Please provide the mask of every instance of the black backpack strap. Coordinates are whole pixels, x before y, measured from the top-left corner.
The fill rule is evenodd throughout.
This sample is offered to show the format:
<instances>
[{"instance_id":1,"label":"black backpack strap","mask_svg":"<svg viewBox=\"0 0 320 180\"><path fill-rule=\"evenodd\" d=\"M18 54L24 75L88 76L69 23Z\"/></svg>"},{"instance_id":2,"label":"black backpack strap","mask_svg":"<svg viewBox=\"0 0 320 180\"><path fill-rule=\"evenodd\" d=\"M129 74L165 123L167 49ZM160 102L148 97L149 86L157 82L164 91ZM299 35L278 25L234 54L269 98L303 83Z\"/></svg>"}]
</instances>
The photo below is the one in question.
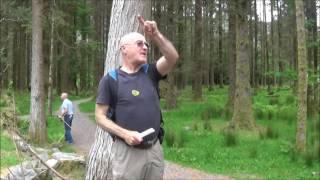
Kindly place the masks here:
<instances>
[{"instance_id":1,"label":"black backpack strap","mask_svg":"<svg viewBox=\"0 0 320 180\"><path fill-rule=\"evenodd\" d=\"M114 121L116 121L116 115L115 111L118 97L118 69L114 69L108 72L108 80L107 82L110 89L110 92L111 96L109 108L107 113L107 117Z\"/></svg>"}]
</instances>

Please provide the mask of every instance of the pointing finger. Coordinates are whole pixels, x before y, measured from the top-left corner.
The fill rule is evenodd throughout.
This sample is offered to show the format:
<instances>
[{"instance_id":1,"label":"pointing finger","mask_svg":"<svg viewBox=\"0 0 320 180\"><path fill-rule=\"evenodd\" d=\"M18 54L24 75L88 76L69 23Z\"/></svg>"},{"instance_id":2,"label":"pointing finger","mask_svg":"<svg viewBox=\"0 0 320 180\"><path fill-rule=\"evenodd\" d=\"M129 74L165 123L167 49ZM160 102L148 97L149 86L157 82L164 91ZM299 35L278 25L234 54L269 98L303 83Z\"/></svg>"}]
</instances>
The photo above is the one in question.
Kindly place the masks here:
<instances>
[{"instance_id":1,"label":"pointing finger","mask_svg":"<svg viewBox=\"0 0 320 180\"><path fill-rule=\"evenodd\" d=\"M138 20L141 25L144 25L145 20L144 19L141 15L138 15Z\"/></svg>"}]
</instances>

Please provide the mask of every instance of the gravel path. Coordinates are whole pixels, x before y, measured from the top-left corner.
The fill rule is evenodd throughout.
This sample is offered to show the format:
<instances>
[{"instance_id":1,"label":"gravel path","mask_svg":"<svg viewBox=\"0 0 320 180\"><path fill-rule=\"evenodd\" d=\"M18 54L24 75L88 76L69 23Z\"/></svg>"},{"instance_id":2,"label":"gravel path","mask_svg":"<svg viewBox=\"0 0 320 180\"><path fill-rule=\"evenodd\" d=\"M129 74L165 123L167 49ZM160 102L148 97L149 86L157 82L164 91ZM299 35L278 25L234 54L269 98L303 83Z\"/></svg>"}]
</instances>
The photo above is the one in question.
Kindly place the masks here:
<instances>
[{"instance_id":1,"label":"gravel path","mask_svg":"<svg viewBox=\"0 0 320 180\"><path fill-rule=\"evenodd\" d=\"M72 135L74 140L74 144L77 152L86 156L87 155L94 140L95 136L96 124L91 120L89 118L87 113L81 113L78 106L80 103L91 100L90 98L81 100L74 101L75 111L75 117L72 124ZM167 180L223 180L227 180L232 179L231 177L220 175L208 174L204 172L194 169L183 167L177 164L167 161L165 161L165 166L164 179Z\"/></svg>"}]
</instances>

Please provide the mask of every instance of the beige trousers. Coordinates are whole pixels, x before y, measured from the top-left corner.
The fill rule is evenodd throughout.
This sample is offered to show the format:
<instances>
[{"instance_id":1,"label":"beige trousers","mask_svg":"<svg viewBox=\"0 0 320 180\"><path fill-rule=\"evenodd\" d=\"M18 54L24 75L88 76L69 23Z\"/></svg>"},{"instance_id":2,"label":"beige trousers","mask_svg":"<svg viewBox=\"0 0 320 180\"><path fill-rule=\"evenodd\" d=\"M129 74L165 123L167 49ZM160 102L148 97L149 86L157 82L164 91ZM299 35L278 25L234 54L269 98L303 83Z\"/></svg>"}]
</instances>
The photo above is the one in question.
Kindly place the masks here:
<instances>
[{"instance_id":1,"label":"beige trousers","mask_svg":"<svg viewBox=\"0 0 320 180\"><path fill-rule=\"evenodd\" d=\"M122 140L116 139L111 150L112 154L112 175L114 180L159 180L163 179L164 167L164 163L163 152L162 147L158 140L151 148L147 149L141 149L133 147L128 145L124 142Z\"/></svg>"}]
</instances>

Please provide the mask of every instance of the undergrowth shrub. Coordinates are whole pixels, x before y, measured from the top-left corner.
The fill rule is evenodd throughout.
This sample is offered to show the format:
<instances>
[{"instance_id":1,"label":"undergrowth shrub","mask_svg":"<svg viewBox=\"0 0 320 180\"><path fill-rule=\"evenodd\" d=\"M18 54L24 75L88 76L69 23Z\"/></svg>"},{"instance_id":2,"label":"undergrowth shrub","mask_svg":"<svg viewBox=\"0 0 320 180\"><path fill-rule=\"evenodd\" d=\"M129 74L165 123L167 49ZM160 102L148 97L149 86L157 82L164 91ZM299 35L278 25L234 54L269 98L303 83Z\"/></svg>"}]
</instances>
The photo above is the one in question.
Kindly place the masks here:
<instances>
[{"instance_id":1,"label":"undergrowth shrub","mask_svg":"<svg viewBox=\"0 0 320 180\"><path fill-rule=\"evenodd\" d=\"M277 139L279 137L279 133L274 128L270 126L268 126L266 130L266 137L270 139Z\"/></svg>"},{"instance_id":2,"label":"undergrowth shrub","mask_svg":"<svg viewBox=\"0 0 320 180\"><path fill-rule=\"evenodd\" d=\"M224 145L228 147L230 147L238 145L238 137L236 133L234 131L230 130L224 130L226 131L222 131Z\"/></svg>"},{"instance_id":3,"label":"undergrowth shrub","mask_svg":"<svg viewBox=\"0 0 320 180\"><path fill-rule=\"evenodd\" d=\"M212 131L212 126L209 120L207 120L203 122L203 129L208 131Z\"/></svg>"},{"instance_id":4,"label":"undergrowth shrub","mask_svg":"<svg viewBox=\"0 0 320 180\"><path fill-rule=\"evenodd\" d=\"M166 144L170 147L173 147L175 139L175 135L173 130L172 129L168 129L166 133L165 134L165 140Z\"/></svg>"},{"instance_id":5,"label":"undergrowth shrub","mask_svg":"<svg viewBox=\"0 0 320 180\"><path fill-rule=\"evenodd\" d=\"M185 130L181 130L178 132L173 131L172 129L168 129L165 136L165 140L168 146L171 147L175 147L180 148L184 147L185 144L187 140L187 134Z\"/></svg>"},{"instance_id":6,"label":"undergrowth shrub","mask_svg":"<svg viewBox=\"0 0 320 180\"><path fill-rule=\"evenodd\" d=\"M291 105L295 103L295 96L292 94L288 94L286 97L285 101L287 105Z\"/></svg>"},{"instance_id":7,"label":"undergrowth shrub","mask_svg":"<svg viewBox=\"0 0 320 180\"><path fill-rule=\"evenodd\" d=\"M199 127L198 128L198 123L197 122L193 122L192 127L192 131L198 131Z\"/></svg>"},{"instance_id":8,"label":"undergrowth shrub","mask_svg":"<svg viewBox=\"0 0 320 180\"><path fill-rule=\"evenodd\" d=\"M305 161L305 165L309 167L312 167L313 164L316 159L315 160L315 155L313 151L312 150L308 150L304 153L303 157Z\"/></svg>"},{"instance_id":9,"label":"undergrowth shrub","mask_svg":"<svg viewBox=\"0 0 320 180\"><path fill-rule=\"evenodd\" d=\"M277 113L277 115L278 119L285 120L289 121L288 122L288 123L295 122L296 120L296 118L297 108L292 106L284 106L280 107Z\"/></svg>"},{"instance_id":10,"label":"undergrowth shrub","mask_svg":"<svg viewBox=\"0 0 320 180\"><path fill-rule=\"evenodd\" d=\"M279 97L277 96L271 96L269 99L269 104L272 105L278 105L279 103Z\"/></svg>"},{"instance_id":11,"label":"undergrowth shrub","mask_svg":"<svg viewBox=\"0 0 320 180\"><path fill-rule=\"evenodd\" d=\"M251 149L250 149L249 153L249 157L253 159L257 158L258 154L258 152L257 148L253 148Z\"/></svg>"}]
</instances>

